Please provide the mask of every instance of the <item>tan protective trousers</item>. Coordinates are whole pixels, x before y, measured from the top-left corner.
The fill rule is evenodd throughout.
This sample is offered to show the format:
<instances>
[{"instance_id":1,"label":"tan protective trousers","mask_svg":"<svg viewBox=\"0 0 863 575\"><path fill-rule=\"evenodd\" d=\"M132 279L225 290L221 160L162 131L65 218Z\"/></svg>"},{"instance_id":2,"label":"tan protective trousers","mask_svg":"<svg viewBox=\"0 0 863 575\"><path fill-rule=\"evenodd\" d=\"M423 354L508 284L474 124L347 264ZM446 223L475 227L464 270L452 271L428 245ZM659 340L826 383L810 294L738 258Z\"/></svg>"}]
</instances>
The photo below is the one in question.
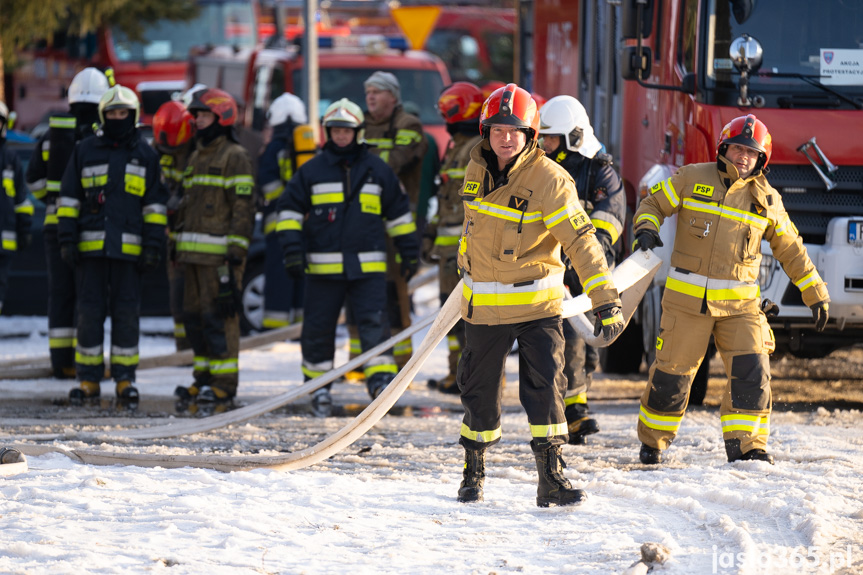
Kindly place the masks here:
<instances>
[{"instance_id":1,"label":"tan protective trousers","mask_svg":"<svg viewBox=\"0 0 863 575\"><path fill-rule=\"evenodd\" d=\"M727 380L720 407L720 417L728 458L732 460L753 449L766 447L772 403L768 355L775 349L775 342L765 316L761 312L719 317L692 313L663 304L660 330L656 344L656 358L650 369L648 383L642 395L637 431L639 439L648 446L665 450L676 436L688 403L691 382L704 358L711 334L725 365Z\"/></svg>"}]
</instances>

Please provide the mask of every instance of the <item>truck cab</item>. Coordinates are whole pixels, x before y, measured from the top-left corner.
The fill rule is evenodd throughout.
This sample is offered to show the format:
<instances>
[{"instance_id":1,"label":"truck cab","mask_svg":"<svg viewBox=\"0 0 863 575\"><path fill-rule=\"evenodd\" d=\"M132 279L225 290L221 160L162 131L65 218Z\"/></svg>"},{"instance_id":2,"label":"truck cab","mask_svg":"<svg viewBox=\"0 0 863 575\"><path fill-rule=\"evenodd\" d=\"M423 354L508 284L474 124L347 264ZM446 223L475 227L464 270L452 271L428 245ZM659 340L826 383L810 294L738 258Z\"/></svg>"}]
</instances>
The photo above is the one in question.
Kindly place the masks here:
<instances>
[{"instance_id":1,"label":"truck cab","mask_svg":"<svg viewBox=\"0 0 863 575\"><path fill-rule=\"evenodd\" d=\"M760 282L761 296L780 304L780 315L770 320L779 351L802 357L818 357L860 341L863 331L863 139L863 52L859 31L863 25L863 9L844 0L759 2L745 0L623 0L621 27L627 43L622 52L621 73L624 78L620 166L628 196L634 206L656 182L669 177L683 164L714 161L720 130L733 118L752 113L765 123L772 135L773 153L765 176L779 194L830 294L830 320L824 333L815 333L811 311L803 304L799 289L789 280L763 241ZM660 294L665 282L667 268L659 273L639 312L645 350L650 354L658 327ZM657 251L664 261L669 261L676 222L666 221L660 231L665 246Z\"/></svg>"},{"instance_id":2,"label":"truck cab","mask_svg":"<svg viewBox=\"0 0 863 575\"><path fill-rule=\"evenodd\" d=\"M367 37L352 36L348 37L322 37L318 52L320 89L319 110L310 110L308 114L320 116L330 103L345 97L365 108L364 81L376 70L391 72L399 79L403 104L417 109L424 127L435 139L440 150L445 150L449 139L444 122L436 109L437 96L450 82L448 71L440 59L428 52L394 48L392 42L381 36ZM221 88L233 95L243 109L241 119L244 126L256 131L264 130L267 109L272 101L282 93L288 92L301 96L301 79L304 60L298 46L292 45L285 48L270 49L238 50L222 47L193 55L189 83L198 83ZM402 40L398 45L407 48Z\"/></svg>"}]
</instances>

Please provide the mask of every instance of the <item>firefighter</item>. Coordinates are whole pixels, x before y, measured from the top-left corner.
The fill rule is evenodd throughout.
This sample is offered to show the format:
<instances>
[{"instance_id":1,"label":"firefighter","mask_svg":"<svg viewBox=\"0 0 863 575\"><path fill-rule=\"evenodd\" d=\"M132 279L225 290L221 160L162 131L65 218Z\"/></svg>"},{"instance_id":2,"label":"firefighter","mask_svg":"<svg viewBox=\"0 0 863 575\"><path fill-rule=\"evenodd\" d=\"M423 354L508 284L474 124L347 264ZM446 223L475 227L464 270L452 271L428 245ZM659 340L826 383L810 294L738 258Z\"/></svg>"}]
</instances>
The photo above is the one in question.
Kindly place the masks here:
<instances>
[{"instance_id":1,"label":"firefighter","mask_svg":"<svg viewBox=\"0 0 863 575\"><path fill-rule=\"evenodd\" d=\"M560 257L562 245L593 304L596 319L595 332L610 341L624 329L621 305L593 226L578 201L573 179L537 147L538 111L529 93L513 83L494 91L482 106L480 121L483 141L472 149L462 191L466 215L459 247L458 263L464 282L461 314L465 323L465 344L458 367L457 380L465 412L459 441L465 449L465 465L457 499L462 502L481 501L483 496L485 450L500 441L502 381L507 355L517 339L528 379L520 379L520 398L528 417L539 478L536 502L538 506L578 504L586 498L584 491L572 488L562 471L561 445L567 441L567 427L564 412L563 340L561 310L564 292L563 276L566 268Z\"/></svg>"},{"instance_id":2,"label":"firefighter","mask_svg":"<svg viewBox=\"0 0 863 575\"><path fill-rule=\"evenodd\" d=\"M445 122L451 141L446 151L440 171L440 182L437 212L425 229L423 236L421 254L424 261L437 264L439 268L438 276L441 302L445 301L459 281L457 257L458 253L458 243L464 220L464 209L460 192L464 182L465 170L470 159L470 152L482 138L479 132L479 118L483 102L482 92L476 85L468 82L457 82L443 90L436 105ZM449 355L449 374L435 385L443 393L458 394L459 390L456 384L456 375L459 358L464 344L464 322L460 320L447 336Z\"/></svg>"},{"instance_id":3,"label":"firefighter","mask_svg":"<svg viewBox=\"0 0 863 575\"><path fill-rule=\"evenodd\" d=\"M239 325L240 288L254 220L254 180L250 158L246 150L236 142L233 127L238 114L237 104L229 94L219 89L207 88L194 92L187 109L196 119L196 144L185 171L183 195L177 215L176 256L178 263L184 266L185 281L183 305L186 334L194 352L193 383L189 387L178 386L175 392L182 402L229 404L237 392L239 375L238 368L240 330Z\"/></svg>"},{"instance_id":4,"label":"firefighter","mask_svg":"<svg viewBox=\"0 0 863 575\"><path fill-rule=\"evenodd\" d=\"M625 193L621 180L612 167L612 156L602 152L602 146L595 136L586 111L581 103L572 96L562 95L551 98L540 110L542 146L545 153L567 171L575 182L579 199L596 230L596 238L602 246L608 268L613 269L620 246L626 209ZM598 351L583 340L568 321L563 324L565 341L564 354L566 359L564 369L567 382L565 401L570 444L579 445L586 443L586 436L599 432L598 424L589 414L587 396L598 361ZM565 283L573 296L582 293L582 287L570 266L565 277Z\"/></svg>"},{"instance_id":5,"label":"firefighter","mask_svg":"<svg viewBox=\"0 0 863 575\"><path fill-rule=\"evenodd\" d=\"M6 137L10 122L10 114L6 104L0 99L0 164L3 192L0 198L0 312L1 314L8 283L8 274L12 255L17 251L27 250L31 242L30 226L34 208L28 197L28 191L25 186L23 169L16 154L6 147Z\"/></svg>"},{"instance_id":6,"label":"firefighter","mask_svg":"<svg viewBox=\"0 0 863 575\"><path fill-rule=\"evenodd\" d=\"M675 240L663 298L660 328L656 343L656 358L650 369L648 383L642 395L637 429L642 445L639 456L643 464L661 464L663 452L675 438L685 412L692 380L703 358L711 334L724 361L728 379L720 407L720 417L728 462L757 459L773 464L773 456L766 451L772 402L770 383L769 355L776 347L765 313L776 313L779 307L768 300L761 301L758 281L762 239L769 242L772 252L801 293L803 302L812 309L816 331L822 331L827 324L829 296L825 285L808 255L797 230L785 210L780 194L768 182L764 173L772 153L772 140L766 126L752 114L735 118L724 127L719 138L716 162L683 166L673 176L653 186L648 197L641 202L634 219L635 247L645 250L662 245L658 230L665 219L678 213Z\"/></svg>"},{"instance_id":7,"label":"firefighter","mask_svg":"<svg viewBox=\"0 0 863 575\"><path fill-rule=\"evenodd\" d=\"M139 315L141 296L141 274L156 270L165 249L165 227L167 223L167 192L161 183L159 157L137 130L140 108L138 98L131 89L116 84L102 96L98 108L101 125L95 137L84 140L76 146L63 177L57 206L58 234L62 259L76 274L78 321L77 325L76 370L79 386L70 391L70 402L77 404L100 395L100 382L105 373L103 353L104 323L107 315L111 316L111 376L116 382L116 397L134 407L139 395L134 385L138 361Z\"/></svg>"},{"instance_id":8,"label":"firefighter","mask_svg":"<svg viewBox=\"0 0 863 575\"><path fill-rule=\"evenodd\" d=\"M396 76L388 72L376 71L364 82L367 110L365 135L371 151L387 163L396 174L409 199L411 212L415 216L420 194L423 159L427 149L427 144L420 119L404 110L401 99L400 85ZM388 245L388 267L387 286L389 321L394 330L400 331L410 326L411 302L406 283L400 273L400 268L394 247L391 241ZM412 344L410 338L395 345L394 354L398 368L403 367L412 356ZM356 351L355 339L352 332L352 356Z\"/></svg>"},{"instance_id":9,"label":"firefighter","mask_svg":"<svg viewBox=\"0 0 863 575\"><path fill-rule=\"evenodd\" d=\"M362 350L368 350L389 338L389 328L386 308L387 236L392 239L401 256L400 272L406 281L416 272L419 248L408 200L392 170L369 150L363 139L364 116L358 105L342 98L328 107L322 120L327 140L320 154L302 166L288 184L277 204L279 215L278 232L286 269L293 278L300 278L305 267L306 279L305 293L315 297L306 297L301 341L303 374L306 381L333 369L335 333L340 311L346 299L351 306L358 329ZM363 370L370 396L375 399L395 376L397 367L391 354L385 353L366 363ZM313 412L321 417L329 414L332 401L328 385L316 391L312 399Z\"/></svg>"},{"instance_id":10,"label":"firefighter","mask_svg":"<svg viewBox=\"0 0 863 575\"><path fill-rule=\"evenodd\" d=\"M48 318L50 355L53 374L56 378L75 378L76 315L75 304L75 271L62 261L57 233L57 203L62 178L76 143L92 135L99 121L98 106L101 98L110 87L107 77L100 70L91 67L81 70L73 79L68 90L69 113L52 115L49 120L49 129L38 142L26 172L26 181L34 197L44 202L46 206L43 231L48 283Z\"/></svg>"},{"instance_id":11,"label":"firefighter","mask_svg":"<svg viewBox=\"0 0 863 575\"><path fill-rule=\"evenodd\" d=\"M273 101L267 113L267 119L272 131L272 138L258 161L259 187L263 195L264 206L263 211L264 230L266 242L263 326L268 329L284 327L302 321L303 291L303 279L293 279L286 274L276 233L277 219L276 202L298 167L315 154L315 143L308 122L305 106L301 99L290 93L284 93Z\"/></svg>"},{"instance_id":12,"label":"firefighter","mask_svg":"<svg viewBox=\"0 0 863 575\"><path fill-rule=\"evenodd\" d=\"M183 289L185 281L182 266L176 263L176 249L174 239L177 233L176 216L183 190L183 175L194 143L195 125L194 117L189 113L184 104L178 101L168 101L160 106L153 118L153 145L160 154L160 162L162 170L162 180L168 190L169 196L167 203L169 241L167 243L169 294L170 308L174 323L174 335L177 352L191 347L187 338L183 318Z\"/></svg>"}]
</instances>

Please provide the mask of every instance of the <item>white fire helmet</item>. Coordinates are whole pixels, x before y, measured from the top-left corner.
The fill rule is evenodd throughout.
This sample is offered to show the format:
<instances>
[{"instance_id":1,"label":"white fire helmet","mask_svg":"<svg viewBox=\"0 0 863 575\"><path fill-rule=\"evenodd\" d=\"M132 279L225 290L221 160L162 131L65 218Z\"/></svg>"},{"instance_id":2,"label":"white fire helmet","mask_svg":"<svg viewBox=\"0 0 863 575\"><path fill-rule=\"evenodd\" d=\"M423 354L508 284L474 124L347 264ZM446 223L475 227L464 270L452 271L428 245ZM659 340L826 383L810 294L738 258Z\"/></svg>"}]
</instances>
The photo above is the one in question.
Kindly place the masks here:
<instances>
[{"instance_id":1,"label":"white fire helmet","mask_svg":"<svg viewBox=\"0 0 863 575\"><path fill-rule=\"evenodd\" d=\"M595 136L584 106L574 97L566 95L559 95L548 100L539 111L540 117L540 125L539 134L556 135L563 137L566 148L590 158L594 157L603 147Z\"/></svg>"},{"instance_id":2,"label":"white fire helmet","mask_svg":"<svg viewBox=\"0 0 863 575\"><path fill-rule=\"evenodd\" d=\"M296 124L306 124L308 119L304 103L300 98L290 93L286 92L275 99L271 104L267 113L267 119L270 126L276 126L286 122L290 119Z\"/></svg>"},{"instance_id":3,"label":"white fire helmet","mask_svg":"<svg viewBox=\"0 0 863 575\"><path fill-rule=\"evenodd\" d=\"M68 104L81 103L85 103L98 104L103 96L110 86L107 78L104 73L97 69L92 67L88 67L79 72L73 79L68 90Z\"/></svg>"}]
</instances>

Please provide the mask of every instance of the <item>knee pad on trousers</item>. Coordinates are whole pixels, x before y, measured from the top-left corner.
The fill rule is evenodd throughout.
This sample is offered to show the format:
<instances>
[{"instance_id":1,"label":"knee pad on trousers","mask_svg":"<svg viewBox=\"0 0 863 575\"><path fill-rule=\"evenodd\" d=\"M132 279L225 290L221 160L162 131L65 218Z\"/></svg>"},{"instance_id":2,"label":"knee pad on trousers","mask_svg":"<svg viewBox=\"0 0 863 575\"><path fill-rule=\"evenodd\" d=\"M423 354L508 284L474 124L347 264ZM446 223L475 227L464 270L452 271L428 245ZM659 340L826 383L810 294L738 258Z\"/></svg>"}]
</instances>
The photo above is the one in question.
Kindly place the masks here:
<instances>
[{"instance_id":1,"label":"knee pad on trousers","mask_svg":"<svg viewBox=\"0 0 863 575\"><path fill-rule=\"evenodd\" d=\"M688 391L692 379L692 375L675 375L666 373L656 368L651 381L652 388L647 403L648 407L659 412L679 412L684 410Z\"/></svg>"},{"instance_id":2,"label":"knee pad on trousers","mask_svg":"<svg viewBox=\"0 0 863 575\"><path fill-rule=\"evenodd\" d=\"M731 363L731 396L732 406L737 409L743 409L757 411L762 411L768 409L770 400L769 387L770 378L769 359L766 354L747 354L733 357Z\"/></svg>"}]
</instances>

